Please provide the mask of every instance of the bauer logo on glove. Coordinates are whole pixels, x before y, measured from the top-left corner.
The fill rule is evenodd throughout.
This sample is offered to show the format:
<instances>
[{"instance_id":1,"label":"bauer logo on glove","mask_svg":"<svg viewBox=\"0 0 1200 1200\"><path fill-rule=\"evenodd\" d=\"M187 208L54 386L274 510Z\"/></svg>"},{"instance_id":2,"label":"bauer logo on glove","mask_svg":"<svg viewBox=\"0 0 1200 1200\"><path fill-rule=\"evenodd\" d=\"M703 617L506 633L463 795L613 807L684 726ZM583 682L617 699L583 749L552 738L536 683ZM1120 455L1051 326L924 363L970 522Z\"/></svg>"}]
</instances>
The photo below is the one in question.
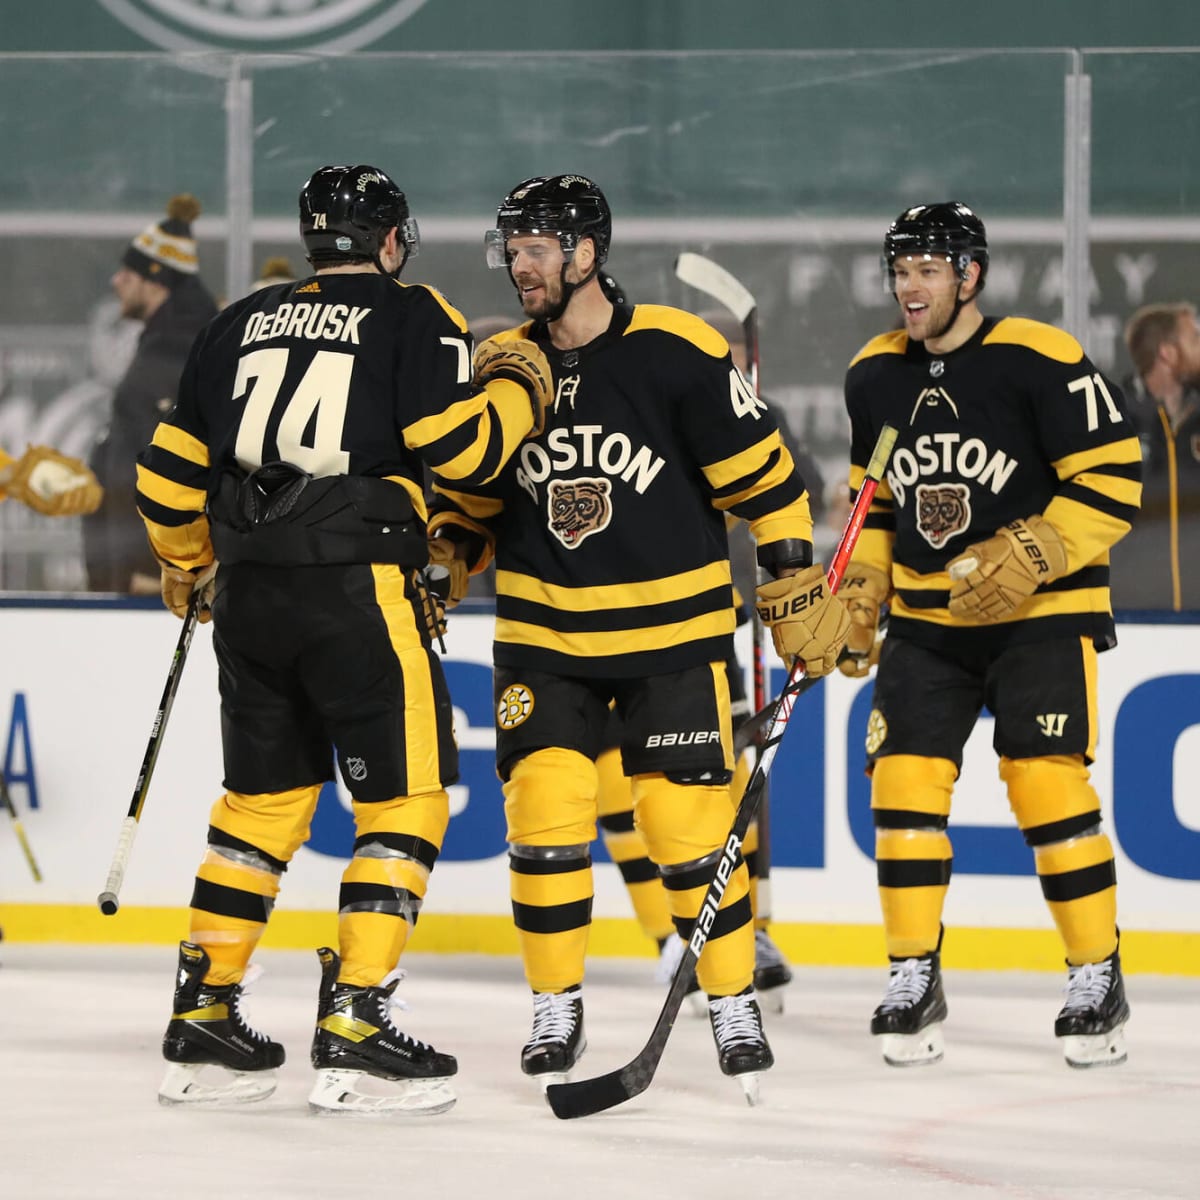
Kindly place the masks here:
<instances>
[{"instance_id":1,"label":"bauer logo on glove","mask_svg":"<svg viewBox=\"0 0 1200 1200\"><path fill-rule=\"evenodd\" d=\"M804 662L806 674L816 679L832 671L851 628L849 614L839 598L832 594L822 568L814 564L790 576L761 585L757 590L757 611L764 624L770 627L776 652L786 664L797 658Z\"/></svg>"}]
</instances>

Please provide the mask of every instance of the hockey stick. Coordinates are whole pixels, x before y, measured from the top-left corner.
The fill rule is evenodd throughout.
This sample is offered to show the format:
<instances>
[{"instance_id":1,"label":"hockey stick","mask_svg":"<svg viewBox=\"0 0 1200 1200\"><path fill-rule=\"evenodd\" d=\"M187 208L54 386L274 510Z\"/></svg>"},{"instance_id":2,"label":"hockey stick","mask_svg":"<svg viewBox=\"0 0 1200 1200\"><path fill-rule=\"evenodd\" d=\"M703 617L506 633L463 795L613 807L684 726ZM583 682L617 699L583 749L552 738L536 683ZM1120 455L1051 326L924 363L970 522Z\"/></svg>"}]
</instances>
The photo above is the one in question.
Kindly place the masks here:
<instances>
[{"instance_id":1,"label":"hockey stick","mask_svg":"<svg viewBox=\"0 0 1200 1200\"><path fill-rule=\"evenodd\" d=\"M197 622L201 589L193 589L175 650L127 815L122 823L104 890L96 897L100 912L107 916L115 915L120 907L118 898L168 719L175 697Z\"/></svg>"},{"instance_id":2,"label":"hockey stick","mask_svg":"<svg viewBox=\"0 0 1200 1200\"><path fill-rule=\"evenodd\" d=\"M34 880L41 883L43 878L26 837L22 823L12 801L4 772L0 768L0 797L11 819L15 833Z\"/></svg>"},{"instance_id":3,"label":"hockey stick","mask_svg":"<svg viewBox=\"0 0 1200 1200\"><path fill-rule=\"evenodd\" d=\"M736 866L742 840L757 808L759 792L785 732L798 691L804 680L803 661L795 662L777 699L758 763L746 789L701 904L694 929L678 963L665 1000L648 1042L629 1064L615 1071L592 1079L548 1085L545 1095L556 1117L566 1119L590 1115L625 1102L644 1091L653 1079L697 962L705 946L723 894ZM898 433L895 428L885 425L879 435L862 485L829 568L828 578L831 591L838 590Z\"/></svg>"},{"instance_id":4,"label":"hockey stick","mask_svg":"<svg viewBox=\"0 0 1200 1200\"><path fill-rule=\"evenodd\" d=\"M749 384L755 397L760 395L760 351L757 302L754 296L737 278L713 260L692 252L683 252L676 259L676 275L681 281L721 303L741 323ZM764 780L758 811L757 889L756 922L765 926L771 914L770 865L769 784ZM751 604L753 697L754 711L759 712L767 703L765 652L765 631L761 620Z\"/></svg>"}]
</instances>

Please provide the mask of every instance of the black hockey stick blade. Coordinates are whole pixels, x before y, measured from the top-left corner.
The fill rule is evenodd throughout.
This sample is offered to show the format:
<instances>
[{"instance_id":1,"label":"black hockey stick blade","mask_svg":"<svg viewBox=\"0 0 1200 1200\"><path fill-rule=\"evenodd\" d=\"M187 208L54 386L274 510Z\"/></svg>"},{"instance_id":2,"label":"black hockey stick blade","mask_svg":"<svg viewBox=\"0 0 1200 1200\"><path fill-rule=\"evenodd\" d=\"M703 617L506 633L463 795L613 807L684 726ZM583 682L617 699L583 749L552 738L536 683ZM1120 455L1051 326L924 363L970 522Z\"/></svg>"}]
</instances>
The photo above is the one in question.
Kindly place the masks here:
<instances>
[{"instance_id":1,"label":"black hockey stick blade","mask_svg":"<svg viewBox=\"0 0 1200 1200\"><path fill-rule=\"evenodd\" d=\"M570 1119L592 1115L617 1106L645 1091L652 1081L692 978L698 957L688 942L677 967L656 1023L644 1047L628 1064L607 1074L584 1080L548 1085L545 1095L552 1110L559 1119ZM742 803L747 806L746 827L758 803L747 805L745 798Z\"/></svg>"}]
</instances>

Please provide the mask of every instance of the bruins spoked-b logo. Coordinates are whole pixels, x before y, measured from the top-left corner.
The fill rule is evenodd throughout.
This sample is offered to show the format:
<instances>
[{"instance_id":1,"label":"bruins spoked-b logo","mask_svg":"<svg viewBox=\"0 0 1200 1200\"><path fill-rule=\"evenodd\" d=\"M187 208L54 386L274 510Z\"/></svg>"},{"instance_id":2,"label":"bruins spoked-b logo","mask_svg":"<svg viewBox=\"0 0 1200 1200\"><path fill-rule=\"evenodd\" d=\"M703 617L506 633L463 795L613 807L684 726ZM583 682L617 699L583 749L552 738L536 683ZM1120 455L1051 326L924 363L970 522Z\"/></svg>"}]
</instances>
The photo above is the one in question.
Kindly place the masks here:
<instances>
[{"instance_id":1,"label":"bruins spoked-b logo","mask_svg":"<svg viewBox=\"0 0 1200 1200\"><path fill-rule=\"evenodd\" d=\"M295 51L346 52L369 46L422 8L428 0L99 0L114 17L150 43L169 50L228 49L246 51Z\"/></svg>"},{"instance_id":2,"label":"bruins spoked-b logo","mask_svg":"<svg viewBox=\"0 0 1200 1200\"><path fill-rule=\"evenodd\" d=\"M547 504L551 531L566 548L575 549L587 537L606 528L612 518L611 483L607 478L582 478L573 480L551 480L548 486Z\"/></svg>"},{"instance_id":3,"label":"bruins spoked-b logo","mask_svg":"<svg viewBox=\"0 0 1200 1200\"><path fill-rule=\"evenodd\" d=\"M875 755L883 745L886 739L888 731L887 723L882 713L877 709L872 709L868 719L865 743L867 755Z\"/></svg>"},{"instance_id":4,"label":"bruins spoked-b logo","mask_svg":"<svg viewBox=\"0 0 1200 1200\"><path fill-rule=\"evenodd\" d=\"M526 721L532 713L535 703L532 691L525 684L513 684L506 688L500 698L497 708L497 722L501 729L512 729Z\"/></svg>"},{"instance_id":5,"label":"bruins spoked-b logo","mask_svg":"<svg viewBox=\"0 0 1200 1200\"><path fill-rule=\"evenodd\" d=\"M936 485L918 484L915 490L917 509L917 527L919 532L932 547L939 550L952 537L968 528L971 518L970 493L968 485L960 483L945 483Z\"/></svg>"}]
</instances>

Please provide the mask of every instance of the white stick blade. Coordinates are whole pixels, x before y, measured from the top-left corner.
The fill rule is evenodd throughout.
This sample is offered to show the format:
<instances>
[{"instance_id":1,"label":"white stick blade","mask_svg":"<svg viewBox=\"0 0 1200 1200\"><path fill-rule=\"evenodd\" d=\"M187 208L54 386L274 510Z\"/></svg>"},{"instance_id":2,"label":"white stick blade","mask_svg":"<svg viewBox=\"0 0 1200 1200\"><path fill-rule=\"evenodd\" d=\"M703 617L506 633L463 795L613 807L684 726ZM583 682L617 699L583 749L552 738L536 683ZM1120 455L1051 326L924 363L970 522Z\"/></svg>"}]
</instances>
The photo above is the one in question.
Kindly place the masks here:
<instances>
[{"instance_id":1,"label":"white stick blade","mask_svg":"<svg viewBox=\"0 0 1200 1200\"><path fill-rule=\"evenodd\" d=\"M733 313L739 322L743 322L756 307L756 302L749 290L724 268L709 258L692 252L682 252L676 260L676 275L684 283L716 299Z\"/></svg>"}]
</instances>

